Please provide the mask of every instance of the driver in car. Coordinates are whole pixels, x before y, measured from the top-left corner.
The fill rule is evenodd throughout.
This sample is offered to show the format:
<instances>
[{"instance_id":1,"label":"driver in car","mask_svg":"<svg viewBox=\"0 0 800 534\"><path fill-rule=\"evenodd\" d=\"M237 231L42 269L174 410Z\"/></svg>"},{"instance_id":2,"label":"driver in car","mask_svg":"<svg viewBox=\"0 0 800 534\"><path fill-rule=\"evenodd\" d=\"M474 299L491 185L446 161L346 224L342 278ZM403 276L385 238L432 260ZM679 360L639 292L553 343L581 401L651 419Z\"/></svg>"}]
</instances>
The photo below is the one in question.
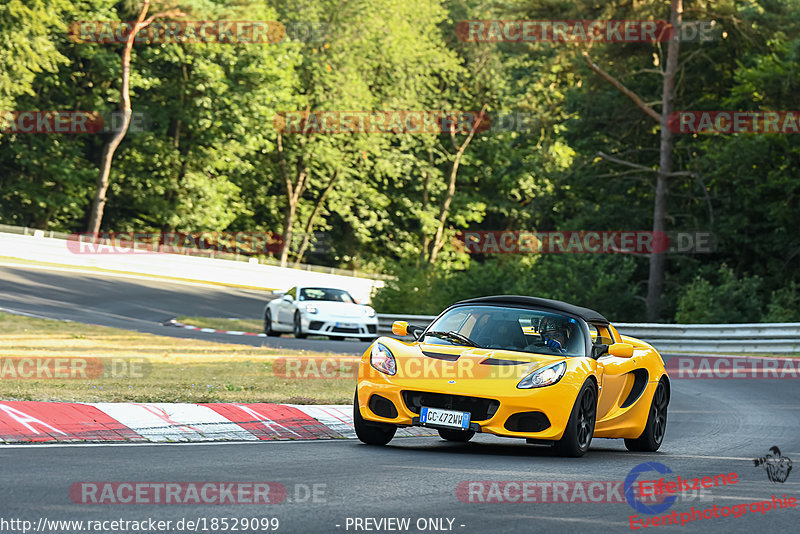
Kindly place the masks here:
<instances>
[{"instance_id":1,"label":"driver in car","mask_svg":"<svg viewBox=\"0 0 800 534\"><path fill-rule=\"evenodd\" d=\"M567 353L566 345L569 335L568 325L563 321L552 318L544 317L541 322L539 331L546 346L555 352Z\"/></svg>"}]
</instances>

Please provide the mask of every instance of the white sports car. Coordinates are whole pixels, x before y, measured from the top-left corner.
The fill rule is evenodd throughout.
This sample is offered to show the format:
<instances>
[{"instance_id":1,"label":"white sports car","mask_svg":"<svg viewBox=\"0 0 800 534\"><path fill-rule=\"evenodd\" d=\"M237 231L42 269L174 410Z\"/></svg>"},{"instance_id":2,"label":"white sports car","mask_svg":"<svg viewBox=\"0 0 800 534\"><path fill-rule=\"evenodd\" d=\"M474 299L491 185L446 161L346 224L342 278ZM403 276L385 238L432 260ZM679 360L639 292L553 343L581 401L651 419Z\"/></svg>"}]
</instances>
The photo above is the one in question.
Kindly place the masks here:
<instances>
[{"instance_id":1,"label":"white sports car","mask_svg":"<svg viewBox=\"0 0 800 534\"><path fill-rule=\"evenodd\" d=\"M365 339L376 338L378 321L376 311L369 306L358 304L346 290L318 287L295 287L284 293L278 298L267 303L264 313L264 332L270 336L278 336L282 333L292 332L296 338L304 338L309 335L324 335L332 339L356 338Z\"/></svg>"}]
</instances>

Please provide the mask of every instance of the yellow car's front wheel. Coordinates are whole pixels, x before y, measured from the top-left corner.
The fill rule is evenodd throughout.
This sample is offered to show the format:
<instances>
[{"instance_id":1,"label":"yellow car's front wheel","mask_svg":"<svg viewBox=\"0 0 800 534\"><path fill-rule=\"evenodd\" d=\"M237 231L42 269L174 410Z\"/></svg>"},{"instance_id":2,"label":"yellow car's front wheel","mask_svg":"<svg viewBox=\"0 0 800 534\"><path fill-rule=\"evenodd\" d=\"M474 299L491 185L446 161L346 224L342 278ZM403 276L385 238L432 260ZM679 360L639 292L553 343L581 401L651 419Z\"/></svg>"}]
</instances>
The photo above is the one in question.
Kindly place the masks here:
<instances>
[{"instance_id":1,"label":"yellow car's front wheel","mask_svg":"<svg viewBox=\"0 0 800 534\"><path fill-rule=\"evenodd\" d=\"M597 410L597 396L594 384L588 379L583 385L575 402L562 438L556 444L556 450L564 456L577 457L583 456L588 450L591 443L594 432Z\"/></svg>"},{"instance_id":2,"label":"yellow car's front wheel","mask_svg":"<svg viewBox=\"0 0 800 534\"><path fill-rule=\"evenodd\" d=\"M359 440L365 444L374 445L387 445L393 438L397 429L396 425L369 422L364 420L360 412L357 391L354 398L354 410L353 419L355 432Z\"/></svg>"}]
</instances>

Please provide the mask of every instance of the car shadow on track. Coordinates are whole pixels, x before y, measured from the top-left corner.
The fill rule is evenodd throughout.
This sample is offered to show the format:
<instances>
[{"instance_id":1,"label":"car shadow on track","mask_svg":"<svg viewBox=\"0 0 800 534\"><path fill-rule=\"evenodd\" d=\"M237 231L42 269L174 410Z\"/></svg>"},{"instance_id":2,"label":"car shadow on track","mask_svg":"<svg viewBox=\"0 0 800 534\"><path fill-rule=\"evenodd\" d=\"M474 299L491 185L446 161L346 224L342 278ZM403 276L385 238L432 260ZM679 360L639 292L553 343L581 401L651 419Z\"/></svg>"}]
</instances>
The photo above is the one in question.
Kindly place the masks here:
<instances>
[{"instance_id":1,"label":"car shadow on track","mask_svg":"<svg viewBox=\"0 0 800 534\"><path fill-rule=\"evenodd\" d=\"M414 451L423 454L438 454L476 456L495 456L528 458L532 457L551 458L562 458L553 446L528 444L521 440L511 440L507 443L480 441L474 441L467 443L460 443L448 442L435 437L415 439L411 443L405 438L394 440L388 445L381 448L370 448L377 451L396 452L403 452ZM606 458L613 456L625 457L631 454L623 448L616 448L600 445L602 446L592 446L583 458L590 458L600 456ZM657 458L661 454L655 453L652 457ZM355 442L354 446L364 445ZM577 458L567 458L572 461Z\"/></svg>"}]
</instances>

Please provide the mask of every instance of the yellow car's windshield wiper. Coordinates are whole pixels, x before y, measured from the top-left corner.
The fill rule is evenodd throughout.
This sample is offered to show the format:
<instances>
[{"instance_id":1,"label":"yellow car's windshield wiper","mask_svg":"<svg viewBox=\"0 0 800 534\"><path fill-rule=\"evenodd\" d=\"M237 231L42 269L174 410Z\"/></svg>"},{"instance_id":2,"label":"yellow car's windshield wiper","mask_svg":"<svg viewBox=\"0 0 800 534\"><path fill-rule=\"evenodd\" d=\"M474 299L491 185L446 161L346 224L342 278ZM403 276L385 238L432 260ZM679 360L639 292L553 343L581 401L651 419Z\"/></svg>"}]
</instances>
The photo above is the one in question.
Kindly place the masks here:
<instances>
[{"instance_id":1,"label":"yellow car's windshield wiper","mask_svg":"<svg viewBox=\"0 0 800 534\"><path fill-rule=\"evenodd\" d=\"M462 344L469 346L475 347L479 347L479 345L470 339L468 337L453 331L446 332L442 331L433 331L425 333L428 335L438 337L444 339L453 341L454 340Z\"/></svg>"}]
</instances>

